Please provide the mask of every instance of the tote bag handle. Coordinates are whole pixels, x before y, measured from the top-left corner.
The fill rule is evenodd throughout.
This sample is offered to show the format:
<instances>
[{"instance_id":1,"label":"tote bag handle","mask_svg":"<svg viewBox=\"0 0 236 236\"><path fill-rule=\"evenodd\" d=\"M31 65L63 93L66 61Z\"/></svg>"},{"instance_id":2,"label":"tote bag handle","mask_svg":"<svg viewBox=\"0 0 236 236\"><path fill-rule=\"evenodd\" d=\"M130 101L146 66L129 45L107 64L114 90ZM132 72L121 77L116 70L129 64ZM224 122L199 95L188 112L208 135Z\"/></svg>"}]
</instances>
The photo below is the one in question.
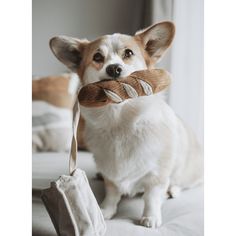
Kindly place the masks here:
<instances>
[{"instance_id":1,"label":"tote bag handle","mask_svg":"<svg viewBox=\"0 0 236 236\"><path fill-rule=\"evenodd\" d=\"M71 176L73 172L74 172L76 168L77 150L78 146L77 141L77 131L80 115L80 108L78 99L77 97L74 105L73 108L73 123L72 127L73 133L71 145L70 155L69 162L69 172Z\"/></svg>"}]
</instances>

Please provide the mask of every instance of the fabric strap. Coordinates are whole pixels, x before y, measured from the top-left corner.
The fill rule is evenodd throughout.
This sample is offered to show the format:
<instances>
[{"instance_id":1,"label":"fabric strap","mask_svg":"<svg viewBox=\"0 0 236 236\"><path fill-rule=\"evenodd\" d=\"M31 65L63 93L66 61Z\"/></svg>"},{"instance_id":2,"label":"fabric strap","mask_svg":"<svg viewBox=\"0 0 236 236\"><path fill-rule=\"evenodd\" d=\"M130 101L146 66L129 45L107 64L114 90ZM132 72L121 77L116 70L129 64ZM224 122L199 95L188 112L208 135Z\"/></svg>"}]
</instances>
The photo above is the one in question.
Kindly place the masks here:
<instances>
[{"instance_id":1,"label":"fabric strap","mask_svg":"<svg viewBox=\"0 0 236 236\"><path fill-rule=\"evenodd\" d=\"M69 172L71 176L73 172L74 172L76 168L77 150L77 131L80 115L80 111L79 102L77 98L73 107L73 126L72 124L73 133L71 145L70 157L69 162Z\"/></svg>"}]
</instances>

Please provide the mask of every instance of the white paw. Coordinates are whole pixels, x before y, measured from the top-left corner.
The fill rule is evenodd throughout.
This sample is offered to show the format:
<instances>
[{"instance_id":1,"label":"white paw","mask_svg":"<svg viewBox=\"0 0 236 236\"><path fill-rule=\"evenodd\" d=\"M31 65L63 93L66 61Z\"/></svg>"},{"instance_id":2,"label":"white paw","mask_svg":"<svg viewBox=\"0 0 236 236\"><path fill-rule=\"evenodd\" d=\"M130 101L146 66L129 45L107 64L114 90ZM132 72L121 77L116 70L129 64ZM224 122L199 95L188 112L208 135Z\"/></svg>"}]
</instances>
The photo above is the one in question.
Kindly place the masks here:
<instances>
[{"instance_id":1,"label":"white paw","mask_svg":"<svg viewBox=\"0 0 236 236\"><path fill-rule=\"evenodd\" d=\"M176 186L171 186L168 191L170 195L171 198L176 198L180 195L181 189L180 187Z\"/></svg>"},{"instance_id":2,"label":"white paw","mask_svg":"<svg viewBox=\"0 0 236 236\"><path fill-rule=\"evenodd\" d=\"M114 216L116 212L116 208L108 207L106 208L101 208L101 209L104 219L110 219Z\"/></svg>"},{"instance_id":3,"label":"white paw","mask_svg":"<svg viewBox=\"0 0 236 236\"><path fill-rule=\"evenodd\" d=\"M160 217L158 220L158 217L154 216L143 216L140 221L140 224L146 227L151 228L156 228L161 226L161 222L162 224Z\"/></svg>"}]
</instances>

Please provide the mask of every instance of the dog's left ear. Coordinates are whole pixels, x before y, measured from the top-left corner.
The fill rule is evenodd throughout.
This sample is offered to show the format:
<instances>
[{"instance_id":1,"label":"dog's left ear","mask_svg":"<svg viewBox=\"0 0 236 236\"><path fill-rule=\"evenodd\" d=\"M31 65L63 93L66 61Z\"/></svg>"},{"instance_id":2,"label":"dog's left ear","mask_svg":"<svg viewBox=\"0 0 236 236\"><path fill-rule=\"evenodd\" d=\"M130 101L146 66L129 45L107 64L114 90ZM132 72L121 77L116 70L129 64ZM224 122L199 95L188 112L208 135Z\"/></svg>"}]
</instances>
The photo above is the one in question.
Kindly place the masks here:
<instances>
[{"instance_id":1,"label":"dog's left ear","mask_svg":"<svg viewBox=\"0 0 236 236\"><path fill-rule=\"evenodd\" d=\"M57 58L71 70L76 72L76 71L79 67L83 58L83 53L84 49L89 42L90 41L84 40L80 40L75 38L64 36L56 36L58 37L54 37L51 39L49 44L52 51Z\"/></svg>"},{"instance_id":2,"label":"dog's left ear","mask_svg":"<svg viewBox=\"0 0 236 236\"><path fill-rule=\"evenodd\" d=\"M155 61L159 61L166 51L170 46L173 40L175 33L175 25L171 22L168 21L164 22L158 23L147 28L141 31L138 31L135 35L136 38L141 41L142 44L144 48L147 52L149 56L153 58Z\"/></svg>"}]
</instances>

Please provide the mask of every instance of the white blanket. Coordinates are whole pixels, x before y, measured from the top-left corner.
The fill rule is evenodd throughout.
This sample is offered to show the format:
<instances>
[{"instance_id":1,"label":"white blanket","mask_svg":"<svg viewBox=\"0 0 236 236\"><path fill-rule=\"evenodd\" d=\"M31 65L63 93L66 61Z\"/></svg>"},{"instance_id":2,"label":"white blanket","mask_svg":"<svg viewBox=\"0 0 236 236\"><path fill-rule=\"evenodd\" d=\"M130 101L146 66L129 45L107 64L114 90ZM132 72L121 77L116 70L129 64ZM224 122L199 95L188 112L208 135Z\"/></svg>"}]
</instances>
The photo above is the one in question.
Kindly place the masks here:
<instances>
[{"instance_id":1,"label":"white blanket","mask_svg":"<svg viewBox=\"0 0 236 236\"><path fill-rule=\"evenodd\" d=\"M169 199L164 203L162 212L163 216L163 225L157 230L146 228L137 224L142 214L142 210L144 205L141 196L138 196L132 199L127 198L123 198L118 208L118 213L112 220L106 221L107 225L107 229L106 236L174 236L204 236L203 199L203 187L199 187L194 189L185 191L176 199ZM32 184L34 189L38 189L47 188L52 180L56 179L63 174L68 174L68 153L42 153L40 154L33 154L33 177ZM39 191L33 190L33 207L32 211L33 221L33 236L56 236L56 233L49 217L39 196ZM104 186L101 180L95 179L96 173L95 165L91 154L87 152L79 152L78 164L81 169L85 170L92 189L99 203L104 199Z\"/></svg>"}]
</instances>

